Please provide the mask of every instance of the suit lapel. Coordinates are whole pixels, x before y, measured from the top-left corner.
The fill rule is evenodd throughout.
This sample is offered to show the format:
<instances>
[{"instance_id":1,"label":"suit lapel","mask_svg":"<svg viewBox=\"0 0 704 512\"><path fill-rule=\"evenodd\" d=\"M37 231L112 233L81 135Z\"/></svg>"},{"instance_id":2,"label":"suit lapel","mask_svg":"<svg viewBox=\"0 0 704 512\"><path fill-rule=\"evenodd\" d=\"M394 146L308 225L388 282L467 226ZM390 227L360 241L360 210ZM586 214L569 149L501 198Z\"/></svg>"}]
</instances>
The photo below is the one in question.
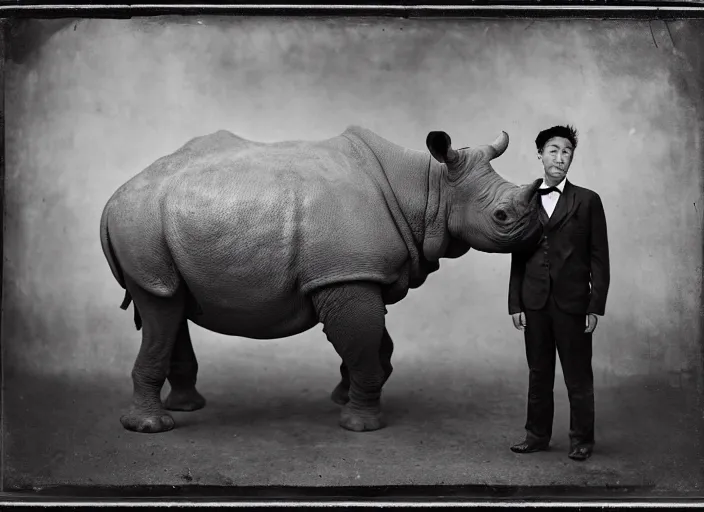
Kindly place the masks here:
<instances>
[{"instance_id":1,"label":"suit lapel","mask_svg":"<svg viewBox=\"0 0 704 512\"><path fill-rule=\"evenodd\" d=\"M560 225L560 223L573 213L575 204L575 193L569 181L566 181L563 191L559 198L554 211L549 220L547 228L551 230Z\"/></svg>"}]
</instances>

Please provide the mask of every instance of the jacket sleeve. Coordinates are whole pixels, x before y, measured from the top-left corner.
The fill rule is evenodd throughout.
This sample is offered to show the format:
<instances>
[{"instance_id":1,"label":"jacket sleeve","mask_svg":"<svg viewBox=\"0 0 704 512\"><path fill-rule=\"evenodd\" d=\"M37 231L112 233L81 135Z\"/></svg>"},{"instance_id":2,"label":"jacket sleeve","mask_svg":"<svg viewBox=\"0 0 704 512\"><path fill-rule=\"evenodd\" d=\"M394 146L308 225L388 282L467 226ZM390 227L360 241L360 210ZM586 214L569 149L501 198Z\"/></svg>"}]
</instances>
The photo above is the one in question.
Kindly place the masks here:
<instances>
[{"instance_id":1,"label":"jacket sleeve","mask_svg":"<svg viewBox=\"0 0 704 512\"><path fill-rule=\"evenodd\" d=\"M508 311L510 315L523 311L523 308L521 298L521 290L523 278L525 270L525 259L518 253L511 253L511 262L509 288L508 293Z\"/></svg>"},{"instance_id":2,"label":"jacket sleeve","mask_svg":"<svg viewBox=\"0 0 704 512\"><path fill-rule=\"evenodd\" d=\"M590 207L591 223L590 263L591 267L591 298L587 312L604 316L608 291L610 283L610 269L609 252L607 232L607 225L602 202L598 194L595 193L592 199Z\"/></svg>"}]
</instances>

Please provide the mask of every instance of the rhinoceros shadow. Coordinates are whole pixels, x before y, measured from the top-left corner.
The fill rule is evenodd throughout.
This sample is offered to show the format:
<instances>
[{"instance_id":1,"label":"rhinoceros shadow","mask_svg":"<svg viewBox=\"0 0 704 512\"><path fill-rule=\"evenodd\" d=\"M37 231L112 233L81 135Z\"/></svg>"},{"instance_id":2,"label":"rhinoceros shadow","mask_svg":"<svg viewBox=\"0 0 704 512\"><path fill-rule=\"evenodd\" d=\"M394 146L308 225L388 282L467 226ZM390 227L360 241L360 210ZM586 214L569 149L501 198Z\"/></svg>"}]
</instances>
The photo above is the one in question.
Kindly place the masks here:
<instances>
[{"instance_id":1,"label":"rhinoceros shadow","mask_svg":"<svg viewBox=\"0 0 704 512\"><path fill-rule=\"evenodd\" d=\"M508 422L522 422L524 392L521 388L510 383L468 378L462 381L451 379L444 380L440 374L427 380L409 379L400 374L397 379L388 381L382 395L382 406L387 429L399 427L439 429L444 424L457 422L469 424L496 421L497 416L506 417ZM340 406L332 402L329 395L335 383L335 379L317 378L315 384L302 389L297 388L286 390L283 385L258 388L254 386L243 388L240 381L226 379L204 384L201 388L208 402L205 408L194 412L173 412L179 429L192 429L207 428L208 424L237 427L267 426L273 423L292 422L312 428L336 428ZM169 389L166 385L163 396L167 396Z\"/></svg>"}]
</instances>

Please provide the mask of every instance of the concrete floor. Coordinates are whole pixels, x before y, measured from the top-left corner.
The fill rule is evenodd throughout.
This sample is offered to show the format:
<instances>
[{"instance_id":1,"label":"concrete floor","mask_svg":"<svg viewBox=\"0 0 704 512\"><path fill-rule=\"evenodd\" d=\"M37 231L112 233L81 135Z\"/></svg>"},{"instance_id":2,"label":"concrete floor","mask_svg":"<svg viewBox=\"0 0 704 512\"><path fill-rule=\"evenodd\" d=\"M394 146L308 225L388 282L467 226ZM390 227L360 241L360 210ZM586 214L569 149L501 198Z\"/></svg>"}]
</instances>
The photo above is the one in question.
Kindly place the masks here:
<instances>
[{"instance_id":1,"label":"concrete floor","mask_svg":"<svg viewBox=\"0 0 704 512\"><path fill-rule=\"evenodd\" d=\"M595 488L634 486L630 496L701 494L704 481L702 469L701 424L693 394L674 387L654 386L642 381L615 381L597 388L597 448L593 458L580 464L567 459L568 408L561 374L556 377L556 413L553 446L549 452L521 456L511 453L508 446L522 437L525 405L525 374L520 371L489 374L479 368L421 370L409 362L398 366L383 395L388 428L370 433L352 433L337 427L338 407L327 398L336 381L336 368L318 366L271 368L264 374L253 365L240 367L238 376L228 372L232 362L225 357L210 361L200 377L199 388L209 402L205 409L192 413L174 413L177 429L158 435L127 433L118 419L130 400L131 384L128 373L121 377L39 376L17 371L6 373L4 396L5 445L3 482L6 490L51 490L51 486L170 486L160 492L187 486L371 486L435 485L548 486L577 486L575 497Z\"/></svg>"}]
</instances>

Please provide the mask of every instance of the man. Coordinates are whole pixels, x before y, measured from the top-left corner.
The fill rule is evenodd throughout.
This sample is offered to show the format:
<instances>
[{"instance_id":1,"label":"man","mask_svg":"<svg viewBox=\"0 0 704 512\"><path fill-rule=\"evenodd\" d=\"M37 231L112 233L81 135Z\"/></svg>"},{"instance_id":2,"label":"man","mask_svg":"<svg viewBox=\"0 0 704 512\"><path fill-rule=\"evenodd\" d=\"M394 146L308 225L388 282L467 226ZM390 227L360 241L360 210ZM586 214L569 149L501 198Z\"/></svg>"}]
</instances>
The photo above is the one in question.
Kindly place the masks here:
<instances>
[{"instance_id":1,"label":"man","mask_svg":"<svg viewBox=\"0 0 704 512\"><path fill-rule=\"evenodd\" d=\"M514 326L523 331L529 372L529 386L525 440L510 447L515 453L529 453L547 449L551 438L554 410L553 392L557 351L562 367L570 405L570 447L568 455L572 460L585 460L592 455L594 444L594 395L592 365L592 336L598 317L604 315L610 279L609 255L605 214L600 197L596 192L574 185L566 179L577 144L577 132L572 126L556 126L540 132L535 141L539 158L544 168L544 180L538 197L541 202L540 216L544 227L544 234L538 246L529 253L512 253L508 303Z\"/></svg>"}]
</instances>

